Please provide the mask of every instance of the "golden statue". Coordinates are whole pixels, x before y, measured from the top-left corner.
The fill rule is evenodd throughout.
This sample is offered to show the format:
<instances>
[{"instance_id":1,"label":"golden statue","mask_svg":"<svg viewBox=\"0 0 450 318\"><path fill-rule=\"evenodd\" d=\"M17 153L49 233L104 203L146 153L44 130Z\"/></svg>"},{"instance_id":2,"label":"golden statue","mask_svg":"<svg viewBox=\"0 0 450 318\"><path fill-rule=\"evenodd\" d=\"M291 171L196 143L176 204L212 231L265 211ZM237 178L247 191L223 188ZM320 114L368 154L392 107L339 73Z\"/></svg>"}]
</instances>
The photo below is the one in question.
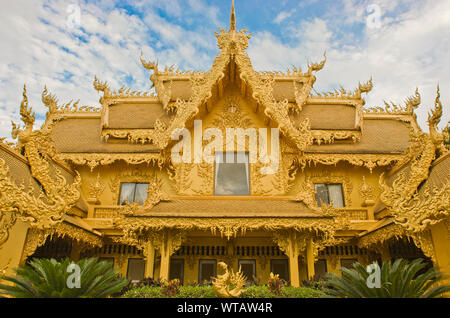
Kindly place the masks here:
<instances>
[{"instance_id":1,"label":"golden statue","mask_svg":"<svg viewBox=\"0 0 450 318\"><path fill-rule=\"evenodd\" d=\"M241 267L236 274L233 270L229 271L227 265L223 262L217 263L221 268L225 270L225 274L217 276L213 283L213 289L216 295L221 298L237 298L246 291L241 288L245 285L246 278L241 271Z\"/></svg>"}]
</instances>

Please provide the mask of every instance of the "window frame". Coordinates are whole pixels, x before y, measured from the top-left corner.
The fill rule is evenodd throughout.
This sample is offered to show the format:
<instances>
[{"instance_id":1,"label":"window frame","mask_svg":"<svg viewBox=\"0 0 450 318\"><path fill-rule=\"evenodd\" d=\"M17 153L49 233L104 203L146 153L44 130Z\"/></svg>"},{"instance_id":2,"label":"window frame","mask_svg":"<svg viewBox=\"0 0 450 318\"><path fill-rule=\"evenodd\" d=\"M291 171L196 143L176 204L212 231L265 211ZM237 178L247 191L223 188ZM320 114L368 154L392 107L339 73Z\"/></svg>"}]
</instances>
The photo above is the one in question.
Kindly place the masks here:
<instances>
[{"instance_id":1,"label":"window frame","mask_svg":"<svg viewBox=\"0 0 450 318\"><path fill-rule=\"evenodd\" d=\"M215 259L200 259L198 265L198 283L201 284L204 282L201 280L202 274L202 264L206 264L211 263L209 264L214 264L214 277L217 276L217 260ZM207 280L210 281L212 280Z\"/></svg>"},{"instance_id":2,"label":"window frame","mask_svg":"<svg viewBox=\"0 0 450 318\"><path fill-rule=\"evenodd\" d=\"M229 152L224 151L214 152L214 167L213 174L214 172L213 191L213 195L216 197L242 197L251 196L252 191L251 182L251 170L250 157L250 153L246 151L244 152L236 152L232 153L236 156L237 159L238 154L243 153L245 154L248 160L247 164L246 162L247 167L248 185L248 193L246 194L216 194L217 174L216 176L217 171L217 167L219 163L217 163L217 155L222 153L222 157L225 153L225 159ZM225 163L227 162L223 162L221 163Z\"/></svg>"},{"instance_id":3,"label":"window frame","mask_svg":"<svg viewBox=\"0 0 450 318\"><path fill-rule=\"evenodd\" d=\"M256 259L239 259L238 262L238 269L242 268L241 267L241 264L249 264L253 265L254 276L256 279L257 275L257 272ZM254 280L254 278L252 277L245 277L247 278L247 282L253 282Z\"/></svg>"},{"instance_id":4,"label":"window frame","mask_svg":"<svg viewBox=\"0 0 450 318\"><path fill-rule=\"evenodd\" d=\"M136 193L136 189L137 185L145 184L149 189L150 183L151 182L120 182L119 187L118 205L121 206L125 205L126 204L121 204L122 186L124 184L133 184L134 186L133 197L133 201L128 203L132 204L137 203L135 200ZM147 198L145 198L145 199L142 203L143 205ZM147 196L148 198L148 194L147 192Z\"/></svg>"},{"instance_id":5,"label":"window frame","mask_svg":"<svg viewBox=\"0 0 450 318\"><path fill-rule=\"evenodd\" d=\"M127 272L126 277L128 281L133 282L131 281L134 281L129 279L130 269L130 261L136 261L134 260L142 261L144 263L143 272L143 279L145 279L145 271L146 263L144 259L142 258L128 258L127 267Z\"/></svg>"},{"instance_id":6,"label":"window frame","mask_svg":"<svg viewBox=\"0 0 450 318\"><path fill-rule=\"evenodd\" d=\"M172 280L171 275L171 271L170 271L172 263L181 263L181 277L177 279L179 279L182 286L184 284L184 280L185 272L184 274L185 268L185 262L183 258L175 258L170 260L169 273L169 280Z\"/></svg>"},{"instance_id":7,"label":"window frame","mask_svg":"<svg viewBox=\"0 0 450 318\"><path fill-rule=\"evenodd\" d=\"M328 263L326 258L322 258L318 259L314 264L314 269L316 278L317 276L316 265L317 265L322 262L323 264L324 262L325 268L325 272L323 276L319 278L324 278L328 272Z\"/></svg>"},{"instance_id":8,"label":"window frame","mask_svg":"<svg viewBox=\"0 0 450 318\"><path fill-rule=\"evenodd\" d=\"M274 262L281 262L285 263L287 276L287 279L284 280L289 281L290 281L290 274L289 259L271 259L270 262L270 268L271 272L275 274L279 274L280 273L275 273L273 266Z\"/></svg>"},{"instance_id":9,"label":"window frame","mask_svg":"<svg viewBox=\"0 0 450 318\"><path fill-rule=\"evenodd\" d=\"M357 258L342 258L341 257L340 262L341 267L346 268L352 269L353 268L353 264L359 261L358 260ZM347 261L353 261L353 263L349 266L351 267L347 267L343 265L343 261L344 262Z\"/></svg>"},{"instance_id":10,"label":"window frame","mask_svg":"<svg viewBox=\"0 0 450 318\"><path fill-rule=\"evenodd\" d=\"M318 207L321 207L321 202L318 200L317 195L317 190L316 186L323 185L325 185L327 190L328 201L329 202L325 204L330 204L331 202L330 197L329 186L332 185L339 185L342 198L343 206L341 207L335 207L338 208L345 208L346 206L346 202L344 192L344 185L343 183L339 183L333 182L335 183L314 183L314 189L316 193L315 197L316 201Z\"/></svg>"}]
</instances>

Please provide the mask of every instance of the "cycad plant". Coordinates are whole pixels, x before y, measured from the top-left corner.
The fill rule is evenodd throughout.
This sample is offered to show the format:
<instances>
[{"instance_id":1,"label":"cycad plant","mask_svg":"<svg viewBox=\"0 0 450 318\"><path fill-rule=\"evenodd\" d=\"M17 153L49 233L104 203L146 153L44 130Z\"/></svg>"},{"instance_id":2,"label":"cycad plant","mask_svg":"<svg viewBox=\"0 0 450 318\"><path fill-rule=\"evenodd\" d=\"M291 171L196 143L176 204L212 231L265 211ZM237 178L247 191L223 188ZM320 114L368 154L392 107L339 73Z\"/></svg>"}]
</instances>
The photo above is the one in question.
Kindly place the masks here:
<instances>
[{"instance_id":1,"label":"cycad plant","mask_svg":"<svg viewBox=\"0 0 450 318\"><path fill-rule=\"evenodd\" d=\"M446 293L450 292L450 285L442 284L443 279L445 279L444 275L432 267L423 274L419 274L426 266L422 259L417 259L410 262L403 259L398 259L392 264L390 260L383 263L380 272L380 285L375 287L369 283L371 274L367 271L365 267L359 263L353 263L354 269L341 268L342 275L329 274L326 283L328 289L327 293L333 296L347 298L432 298L441 297Z\"/></svg>"},{"instance_id":2,"label":"cycad plant","mask_svg":"<svg viewBox=\"0 0 450 318\"><path fill-rule=\"evenodd\" d=\"M16 276L4 276L0 278L15 285L10 285L0 284L0 295L18 298L104 298L121 291L128 283L113 267L112 263L104 261L99 262L97 258L83 259L78 262L79 276L73 268L77 266L67 258L59 262L54 259L33 259L26 265L21 266L15 270Z\"/></svg>"}]
</instances>

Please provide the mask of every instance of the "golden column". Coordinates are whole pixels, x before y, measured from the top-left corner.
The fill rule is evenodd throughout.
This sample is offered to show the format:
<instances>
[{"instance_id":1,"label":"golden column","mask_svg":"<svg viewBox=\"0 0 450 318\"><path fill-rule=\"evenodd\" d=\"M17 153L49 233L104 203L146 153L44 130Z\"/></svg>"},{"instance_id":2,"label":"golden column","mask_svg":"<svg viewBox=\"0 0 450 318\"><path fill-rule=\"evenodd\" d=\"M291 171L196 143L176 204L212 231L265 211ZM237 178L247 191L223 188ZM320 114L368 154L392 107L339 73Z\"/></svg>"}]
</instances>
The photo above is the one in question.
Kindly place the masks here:
<instances>
[{"instance_id":1,"label":"golden column","mask_svg":"<svg viewBox=\"0 0 450 318\"><path fill-rule=\"evenodd\" d=\"M299 264L298 259L303 246L304 249L304 240L305 238L303 233L298 232L294 230L285 230L287 231L274 232L274 240L283 252L288 256L289 260L289 266L291 286L298 287L300 286Z\"/></svg>"},{"instance_id":2,"label":"golden column","mask_svg":"<svg viewBox=\"0 0 450 318\"><path fill-rule=\"evenodd\" d=\"M299 265L298 260L299 256L298 243L296 239L298 237L294 234L290 233L289 238L289 250L288 254L289 260L290 275L291 285L294 287L300 287Z\"/></svg>"},{"instance_id":3,"label":"golden column","mask_svg":"<svg viewBox=\"0 0 450 318\"><path fill-rule=\"evenodd\" d=\"M168 229L158 234L159 239L158 242L159 250L161 255L160 274L159 276L161 280L169 280L170 262L170 258L173 253L181 246L183 238L181 232L173 230Z\"/></svg>"},{"instance_id":4,"label":"golden column","mask_svg":"<svg viewBox=\"0 0 450 318\"><path fill-rule=\"evenodd\" d=\"M144 255L146 260L145 271L145 277L148 278L153 278L154 274L154 268L155 252L155 248L152 242L147 242L146 246L144 248Z\"/></svg>"},{"instance_id":5,"label":"golden column","mask_svg":"<svg viewBox=\"0 0 450 318\"><path fill-rule=\"evenodd\" d=\"M306 255L307 269L307 273L308 279L312 279L315 275L315 270L314 266L315 262L314 251L314 243L312 238L309 238L306 243Z\"/></svg>"}]
</instances>

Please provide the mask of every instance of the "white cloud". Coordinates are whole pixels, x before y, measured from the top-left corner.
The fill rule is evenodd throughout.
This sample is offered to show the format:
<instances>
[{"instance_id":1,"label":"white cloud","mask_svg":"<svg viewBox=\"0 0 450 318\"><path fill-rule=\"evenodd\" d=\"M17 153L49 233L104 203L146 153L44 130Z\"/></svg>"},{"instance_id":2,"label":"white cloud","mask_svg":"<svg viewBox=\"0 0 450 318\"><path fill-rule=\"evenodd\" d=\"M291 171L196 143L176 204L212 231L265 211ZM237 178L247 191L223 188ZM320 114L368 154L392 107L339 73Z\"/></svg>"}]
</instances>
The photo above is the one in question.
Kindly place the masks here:
<instances>
[{"instance_id":1,"label":"white cloud","mask_svg":"<svg viewBox=\"0 0 450 318\"><path fill-rule=\"evenodd\" d=\"M286 19L292 16L293 12L294 11L283 11L279 13L274 20L274 22L278 24L282 22Z\"/></svg>"},{"instance_id":2,"label":"white cloud","mask_svg":"<svg viewBox=\"0 0 450 318\"><path fill-rule=\"evenodd\" d=\"M249 54L256 68L260 70L284 69L292 64L305 65L308 58L319 61L323 50L327 51L328 60L324 70L318 73L315 88L320 91L327 91L338 87L341 83L345 88L354 89L359 81L364 82L373 76L375 87L366 99L366 106L382 106L384 99L401 105L407 97L412 95L417 86L422 95L422 106L416 111L419 123L423 129L427 128L426 120L428 112L434 104L437 83L440 83L441 93L441 100L444 106L444 114L441 121L441 128L448 124L450 113L450 61L447 56L450 49L450 1L440 0L410 6L393 18L384 18L381 29L364 29L362 39L338 37L336 28L337 20L324 20L316 18L311 21L303 21L297 26L290 26L290 34L295 35L290 43L283 43L268 31L255 34L249 49ZM352 27L365 22L366 4L357 5L355 1L346 1L345 15L340 17L342 21L354 19ZM390 5L391 1L379 1L385 14L392 16L399 7Z\"/></svg>"},{"instance_id":3,"label":"white cloud","mask_svg":"<svg viewBox=\"0 0 450 318\"><path fill-rule=\"evenodd\" d=\"M104 0L97 4L89 3L81 5L81 28L69 29L66 24L68 13L66 0L51 0L37 1L17 0L4 3L0 15L0 37L2 41L2 50L0 50L0 136L10 136L11 120L18 121L22 87L26 83L30 104L37 113L38 118L43 118L46 110L41 101L41 94L45 84L49 91L57 95L61 103L79 99L82 105L98 106L98 94L93 88L92 83L95 75L108 82L115 89L120 88L131 76L132 80L130 87L134 90L148 90L151 85L148 72L140 65L139 58L141 48L148 59L159 59L160 66L176 64L182 68L205 69L209 67L213 58L206 53L216 47L212 33L204 31L205 26L199 25L197 29L186 30L182 26L169 22L154 13L160 2L139 4L143 18L114 7L114 1ZM216 19L217 14L213 6L209 7L201 1L191 1L200 16L205 15L211 20ZM173 14L177 9L173 7Z\"/></svg>"},{"instance_id":4,"label":"white cloud","mask_svg":"<svg viewBox=\"0 0 450 318\"><path fill-rule=\"evenodd\" d=\"M140 1L134 4L139 11L139 15L115 8L115 0L104 0L82 5L81 29L68 29L66 25L67 15L67 0L45 0L39 1L17 0L3 3L0 13L0 36L2 43L0 54L0 136L10 136L10 119L18 121L22 87L26 82L30 104L37 113L41 122L46 111L40 100L44 84L59 97L61 103L80 98L82 105L98 106L98 95L92 86L94 75L109 82L113 88L119 88L131 77L133 90L149 90L149 73L138 63L141 48L148 59L159 59L160 65L176 64L184 69L209 69L217 50L212 24L217 25L219 10L202 0ZM437 82L441 85L441 97L444 107L443 126L449 119L450 89L450 62L447 55L450 50L450 2L443 0L420 2L409 0L390 1L386 0L377 1L382 11L382 26L379 30L365 28L367 5L374 1L349 0L341 7L324 8L324 13L320 18L312 16L298 22L287 18L293 11L280 12L275 19L283 23L282 30L287 36L281 40L268 30L259 30L251 40L248 52L255 67L260 70L281 70L293 65L305 65L308 60L319 61L326 49L328 58L327 66L317 76L316 90L329 90L341 84L348 89L355 88L359 82L374 77L375 87L367 98L368 107L381 105L384 99L400 103L419 86L424 102L418 112L419 123L424 127L427 113L434 102ZM346 30L356 27L361 28L362 37ZM161 10L166 13L166 18L160 15ZM185 10L190 7L188 15Z\"/></svg>"}]
</instances>

